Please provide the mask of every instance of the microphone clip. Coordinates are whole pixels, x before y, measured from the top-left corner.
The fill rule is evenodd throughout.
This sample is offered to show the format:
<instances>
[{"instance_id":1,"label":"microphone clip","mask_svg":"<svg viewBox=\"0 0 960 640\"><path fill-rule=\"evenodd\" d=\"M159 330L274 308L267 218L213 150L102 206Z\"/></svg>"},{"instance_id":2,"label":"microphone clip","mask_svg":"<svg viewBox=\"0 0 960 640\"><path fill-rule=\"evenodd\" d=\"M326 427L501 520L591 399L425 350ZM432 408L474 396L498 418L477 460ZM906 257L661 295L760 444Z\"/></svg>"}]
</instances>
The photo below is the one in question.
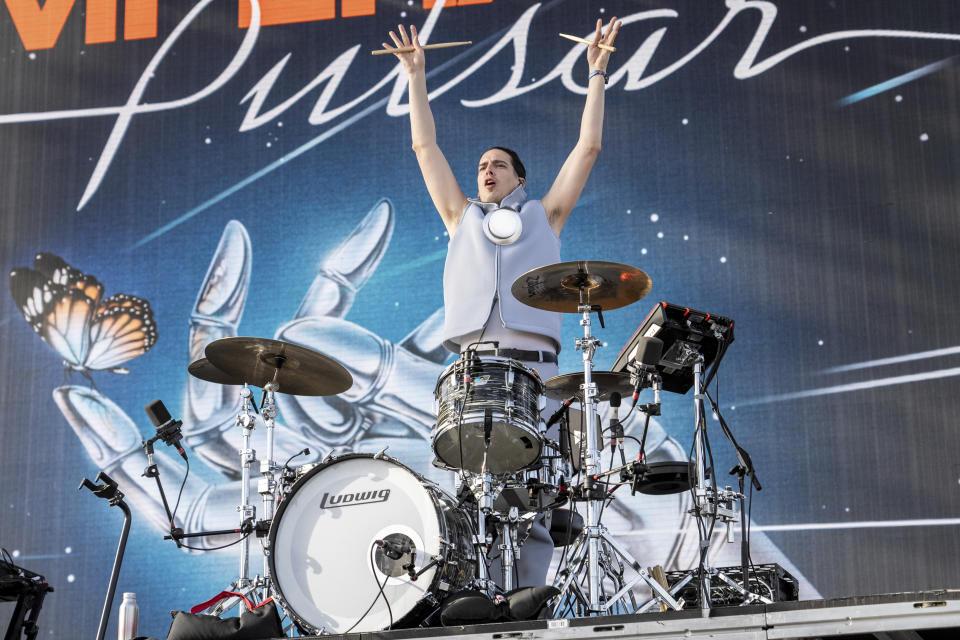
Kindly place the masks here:
<instances>
[{"instance_id":1,"label":"microphone clip","mask_svg":"<svg viewBox=\"0 0 960 640\"><path fill-rule=\"evenodd\" d=\"M660 403L646 403L648 404L638 405L638 410L650 416L661 416L661 408Z\"/></svg>"},{"instance_id":2,"label":"microphone clip","mask_svg":"<svg viewBox=\"0 0 960 640\"><path fill-rule=\"evenodd\" d=\"M157 432L156 439L163 441L166 445L175 447L180 450L180 441L183 437L181 429L182 425L182 421L178 420L171 420L156 428Z\"/></svg>"}]
</instances>

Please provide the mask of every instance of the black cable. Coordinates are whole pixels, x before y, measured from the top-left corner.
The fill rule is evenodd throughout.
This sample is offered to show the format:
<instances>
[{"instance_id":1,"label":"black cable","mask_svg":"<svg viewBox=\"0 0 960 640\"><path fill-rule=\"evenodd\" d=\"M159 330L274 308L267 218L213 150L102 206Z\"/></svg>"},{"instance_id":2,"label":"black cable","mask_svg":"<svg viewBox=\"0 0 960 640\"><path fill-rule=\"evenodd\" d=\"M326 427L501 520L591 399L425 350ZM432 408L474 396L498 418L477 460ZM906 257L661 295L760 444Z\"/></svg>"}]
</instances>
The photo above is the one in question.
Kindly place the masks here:
<instances>
[{"instance_id":1,"label":"black cable","mask_svg":"<svg viewBox=\"0 0 960 640\"><path fill-rule=\"evenodd\" d=\"M466 474L463 456L463 432L462 417L467 401L473 379L472 375L467 375L469 371L469 362L475 356L475 347L481 344L489 343L494 344L495 349L499 348L499 342L482 341L486 328L485 326L478 337L478 340L468 344L466 349L461 353L461 357L465 356L463 365L464 383L463 397L458 410L456 422L460 465L460 474L461 482L466 482ZM456 374L456 365L453 373Z\"/></svg>"},{"instance_id":2,"label":"black cable","mask_svg":"<svg viewBox=\"0 0 960 640\"><path fill-rule=\"evenodd\" d=\"M234 541L217 547L207 548L191 546L179 541L179 546L187 549L204 552L209 551L221 550L238 544L251 535L254 532L252 531L246 533L238 539Z\"/></svg>"},{"instance_id":3,"label":"black cable","mask_svg":"<svg viewBox=\"0 0 960 640\"><path fill-rule=\"evenodd\" d=\"M750 530L752 526L752 511L753 489L752 483L750 486L747 511L748 516L747 519L746 531L747 539L747 558L754 575L758 575L756 567L753 563L750 542L750 537L751 533Z\"/></svg>"},{"instance_id":4,"label":"black cable","mask_svg":"<svg viewBox=\"0 0 960 640\"><path fill-rule=\"evenodd\" d=\"M183 491L190 471L190 466L189 459L187 458L185 459L186 465L186 471L179 490L176 503L173 511L172 522L175 522L176 518L176 514L181 500Z\"/></svg>"},{"instance_id":5,"label":"black cable","mask_svg":"<svg viewBox=\"0 0 960 640\"><path fill-rule=\"evenodd\" d=\"M598 516L597 521L598 526L602 521L603 512L607 504L613 500L612 491L610 491L608 496L605 496L604 500L601 503L601 507ZM614 456L611 452L610 460L610 464L608 472L612 471L614 464ZM604 481L599 483L607 487L608 483Z\"/></svg>"},{"instance_id":6,"label":"black cable","mask_svg":"<svg viewBox=\"0 0 960 640\"><path fill-rule=\"evenodd\" d=\"M632 440L638 444L639 446L642 442L637 438L633 436L628 434L624 434L623 437L624 439L628 439ZM605 433L610 430L610 428L606 428L603 433Z\"/></svg>"},{"instance_id":7,"label":"black cable","mask_svg":"<svg viewBox=\"0 0 960 640\"><path fill-rule=\"evenodd\" d=\"M289 468L289 463L295 458L299 456L309 454L309 448L304 448L304 449L290 456L286 461L283 466L283 468Z\"/></svg>"},{"instance_id":8,"label":"black cable","mask_svg":"<svg viewBox=\"0 0 960 640\"><path fill-rule=\"evenodd\" d=\"M571 545L570 542L570 537L572 533L573 519L574 514L580 515L576 508L576 501L570 501L570 509L569 507L570 516L568 519L565 535L566 545L564 545L562 554L556 571L554 575L554 583L557 577L563 569L565 564L569 562L568 553Z\"/></svg>"},{"instance_id":9,"label":"black cable","mask_svg":"<svg viewBox=\"0 0 960 640\"><path fill-rule=\"evenodd\" d=\"M378 587L378 593L365 611L361 616L350 628L343 632L344 635L349 633L365 619L381 596L382 596L387 606L390 621L389 630L393 625L393 620L392 611L386 596L383 590L390 576L384 572L385 577L382 585L376 577L376 568L374 564L374 556L377 546L375 542L371 547L369 557L374 579Z\"/></svg>"},{"instance_id":10,"label":"black cable","mask_svg":"<svg viewBox=\"0 0 960 640\"><path fill-rule=\"evenodd\" d=\"M467 395L469 391L469 381L473 381L466 373L466 360L463 365L464 387L463 395L458 410L456 420L456 426L458 438L458 444L460 467L460 473L461 483L466 482L466 474L464 469L463 450L463 433L462 416L467 400ZM456 369L458 365L454 364L454 377L458 373Z\"/></svg>"}]
</instances>

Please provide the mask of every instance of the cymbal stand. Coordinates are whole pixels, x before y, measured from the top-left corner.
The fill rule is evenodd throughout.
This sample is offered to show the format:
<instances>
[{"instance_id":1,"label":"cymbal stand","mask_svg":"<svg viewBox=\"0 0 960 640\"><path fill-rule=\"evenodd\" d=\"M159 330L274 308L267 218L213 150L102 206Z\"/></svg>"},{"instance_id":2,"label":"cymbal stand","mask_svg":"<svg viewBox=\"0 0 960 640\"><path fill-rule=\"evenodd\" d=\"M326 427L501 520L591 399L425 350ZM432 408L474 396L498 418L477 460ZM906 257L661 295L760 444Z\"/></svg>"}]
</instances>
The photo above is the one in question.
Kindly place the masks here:
<instances>
[{"instance_id":1,"label":"cymbal stand","mask_svg":"<svg viewBox=\"0 0 960 640\"><path fill-rule=\"evenodd\" d=\"M583 466L584 478L579 498L587 504L587 515L583 530L575 542L567 570L558 575L554 585L561 589L554 614L573 606L575 613L587 615L602 615L617 612L613 609L619 605L636 608L632 587L642 580L667 604L674 609L682 608L666 589L656 581L624 547L615 541L599 520L602 502L607 497L604 488L595 484L600 472L600 452L595 429L589 427L595 424L597 387L592 380L593 357L601 342L591 334L591 312L596 311L603 327L601 307L589 303L586 286L581 285L578 311L581 315L580 325L584 327L583 338L576 338L576 349L581 351L584 369L583 398L587 440ZM602 591L602 580L609 579L618 590L608 598ZM628 581L623 580L623 561L638 574ZM585 583L586 595L582 592Z\"/></svg>"},{"instance_id":2,"label":"cymbal stand","mask_svg":"<svg viewBox=\"0 0 960 640\"><path fill-rule=\"evenodd\" d=\"M255 458L255 451L250 448L250 436L255 427L256 417L251 408L252 390L245 384L240 390L241 402L241 409L237 416L236 423L242 430L242 444L239 453L241 461L241 501L237 508L241 515L241 528L245 528L250 523L255 521L256 513L256 507L250 504L249 492L250 472L251 466ZM249 577L249 535L244 535L240 542L240 558L239 577L236 585L238 591L252 586Z\"/></svg>"},{"instance_id":3,"label":"cymbal stand","mask_svg":"<svg viewBox=\"0 0 960 640\"><path fill-rule=\"evenodd\" d=\"M260 460L260 470L262 477L258 482L258 492L261 496L263 505L263 523L270 523L274 517L275 497L278 484L276 474L280 469L273 460L274 450L275 419L278 414L278 408L276 403L275 394L279 389L279 385L274 382L269 382L263 386L263 394L264 398L260 412L266 432L266 458ZM265 584L269 586L270 570L269 565L269 539L266 535L267 528L258 524L257 534L265 551L263 558L263 576Z\"/></svg>"},{"instance_id":4,"label":"cymbal stand","mask_svg":"<svg viewBox=\"0 0 960 640\"><path fill-rule=\"evenodd\" d=\"M256 521L256 506L250 503L249 486L251 478L251 467L257 459L255 450L250 447L250 438L255 427L257 409L251 390L245 383L240 391L241 405L235 422L242 430L242 444L239 453L241 460L241 501L236 510L241 513L241 529L246 532L240 543L240 572L237 581L232 584L230 590L241 594L259 602L270 596L271 584L269 580L269 549L265 543L263 560L264 574L252 580L249 576L250 532L259 534L262 525ZM276 468L273 462L273 432L278 412L274 393L280 389L276 383L270 382L264 385L264 395L260 412L267 430L267 459L260 462L260 470L264 477L258 481L258 491L262 497L264 513L268 518L262 522L269 523L273 513ZM245 600L236 596L231 596L220 601L205 613L218 616L237 605L241 610L246 608Z\"/></svg>"}]
</instances>

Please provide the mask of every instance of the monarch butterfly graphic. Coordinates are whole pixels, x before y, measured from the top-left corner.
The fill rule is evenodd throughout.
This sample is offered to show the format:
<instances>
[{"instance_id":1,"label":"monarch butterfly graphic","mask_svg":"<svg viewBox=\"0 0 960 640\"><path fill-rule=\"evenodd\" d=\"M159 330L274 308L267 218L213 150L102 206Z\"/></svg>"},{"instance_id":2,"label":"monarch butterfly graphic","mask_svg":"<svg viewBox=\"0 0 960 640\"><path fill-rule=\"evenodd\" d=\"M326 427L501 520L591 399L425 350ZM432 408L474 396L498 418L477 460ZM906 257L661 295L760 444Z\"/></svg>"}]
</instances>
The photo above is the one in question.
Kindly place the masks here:
<instances>
[{"instance_id":1,"label":"monarch butterfly graphic","mask_svg":"<svg viewBox=\"0 0 960 640\"><path fill-rule=\"evenodd\" d=\"M47 344L62 357L64 366L89 378L89 370L104 370L116 373L129 373L129 369L119 365L150 350L157 341L158 333L148 301L130 294L116 294L103 300L104 286L93 276L82 273L57 256L49 253L39 253L35 256L33 269L22 267L13 269L10 274L10 289L15 302L28 323Z\"/></svg>"}]
</instances>

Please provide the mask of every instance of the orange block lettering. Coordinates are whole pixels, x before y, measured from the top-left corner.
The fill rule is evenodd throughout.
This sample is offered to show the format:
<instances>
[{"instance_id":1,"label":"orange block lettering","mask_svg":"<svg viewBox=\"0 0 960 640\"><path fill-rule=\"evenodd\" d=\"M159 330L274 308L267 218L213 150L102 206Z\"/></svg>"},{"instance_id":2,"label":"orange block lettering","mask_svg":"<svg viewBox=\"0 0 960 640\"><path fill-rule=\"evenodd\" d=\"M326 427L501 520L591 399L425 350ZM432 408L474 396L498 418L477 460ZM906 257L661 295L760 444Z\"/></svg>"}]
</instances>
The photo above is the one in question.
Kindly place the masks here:
<instances>
[{"instance_id":1,"label":"orange block lettering","mask_svg":"<svg viewBox=\"0 0 960 640\"><path fill-rule=\"evenodd\" d=\"M86 0L85 44L95 44L116 41L117 9L116 0Z\"/></svg>"},{"instance_id":2,"label":"orange block lettering","mask_svg":"<svg viewBox=\"0 0 960 640\"><path fill-rule=\"evenodd\" d=\"M443 8L448 8L458 6L462 6L482 4L488 4L493 2L493 0L447 0ZM433 9L436 0L423 0L423 9Z\"/></svg>"},{"instance_id":3,"label":"orange block lettering","mask_svg":"<svg viewBox=\"0 0 960 640\"><path fill-rule=\"evenodd\" d=\"M332 19L335 17L335 0L260 0L261 26L307 22ZM239 0L238 24L239 28L249 28L251 17L250 0Z\"/></svg>"},{"instance_id":4,"label":"orange block lettering","mask_svg":"<svg viewBox=\"0 0 960 640\"><path fill-rule=\"evenodd\" d=\"M40 7L37 0L5 0L13 22L26 50L48 49L54 46L61 32L75 0L48 0Z\"/></svg>"},{"instance_id":5,"label":"orange block lettering","mask_svg":"<svg viewBox=\"0 0 960 640\"><path fill-rule=\"evenodd\" d=\"M158 0L126 0L124 16L124 40L152 38L157 37L158 5Z\"/></svg>"},{"instance_id":6,"label":"orange block lettering","mask_svg":"<svg viewBox=\"0 0 960 640\"><path fill-rule=\"evenodd\" d=\"M352 17L370 15L375 15L375 0L342 0L341 13L342 17Z\"/></svg>"}]
</instances>

